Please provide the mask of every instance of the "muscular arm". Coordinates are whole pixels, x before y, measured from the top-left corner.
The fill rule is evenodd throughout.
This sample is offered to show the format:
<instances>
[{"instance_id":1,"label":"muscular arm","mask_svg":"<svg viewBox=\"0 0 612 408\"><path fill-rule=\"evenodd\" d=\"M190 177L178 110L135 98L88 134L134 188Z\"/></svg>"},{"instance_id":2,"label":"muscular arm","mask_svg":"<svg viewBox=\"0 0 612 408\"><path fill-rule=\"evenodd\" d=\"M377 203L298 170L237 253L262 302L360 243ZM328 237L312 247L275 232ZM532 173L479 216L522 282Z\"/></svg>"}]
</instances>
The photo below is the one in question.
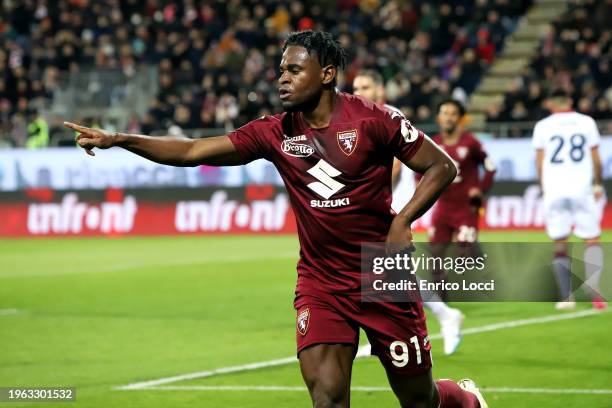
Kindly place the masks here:
<instances>
[{"instance_id":1,"label":"muscular arm","mask_svg":"<svg viewBox=\"0 0 612 408\"><path fill-rule=\"evenodd\" d=\"M451 158L429 139L425 139L417 152L407 164L413 170L422 174L421 179L417 186L412 198L400 212L398 215L407 226L427 211L434 203L446 186L450 184L457 174L457 170Z\"/></svg>"},{"instance_id":2,"label":"muscular arm","mask_svg":"<svg viewBox=\"0 0 612 408\"><path fill-rule=\"evenodd\" d=\"M387 238L387 243L407 247L411 244L412 238L410 227L411 223L427 211L434 203L446 186L452 182L457 173L457 169L449 156L438 147L430 139L425 138L419 149L407 164L413 171L423 174L412 198L396 216L391 225Z\"/></svg>"},{"instance_id":3,"label":"muscular arm","mask_svg":"<svg viewBox=\"0 0 612 408\"><path fill-rule=\"evenodd\" d=\"M141 135L113 133L98 129L93 129L66 122L66 126L80 133L76 139L79 146L85 149L88 154L95 155L92 151L94 147L105 149L115 146L121 147L138 155L161 164L177 166L194 166L202 164L220 166L241 164L242 162L233 144L227 136L221 136L194 140L186 138L166 137L152 137Z\"/></svg>"},{"instance_id":4,"label":"muscular arm","mask_svg":"<svg viewBox=\"0 0 612 408\"><path fill-rule=\"evenodd\" d=\"M220 166L241 164L240 158L232 143L227 136L220 136L193 140L187 138L161 137L151 137L138 135L118 134L115 145L122 147L136 154L158 163L176 166L194 166L202 164Z\"/></svg>"}]
</instances>

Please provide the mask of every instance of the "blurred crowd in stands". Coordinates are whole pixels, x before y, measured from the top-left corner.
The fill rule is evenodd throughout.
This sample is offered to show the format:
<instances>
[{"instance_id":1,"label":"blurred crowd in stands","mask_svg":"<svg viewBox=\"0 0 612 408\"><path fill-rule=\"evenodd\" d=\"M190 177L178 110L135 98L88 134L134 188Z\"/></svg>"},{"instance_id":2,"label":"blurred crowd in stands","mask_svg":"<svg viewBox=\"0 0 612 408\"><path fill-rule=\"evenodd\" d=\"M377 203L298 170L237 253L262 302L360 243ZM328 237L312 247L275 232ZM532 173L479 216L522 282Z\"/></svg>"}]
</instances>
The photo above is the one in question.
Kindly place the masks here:
<instances>
[{"instance_id":1,"label":"blurred crowd in stands","mask_svg":"<svg viewBox=\"0 0 612 408\"><path fill-rule=\"evenodd\" d=\"M310 29L332 31L349 52L352 63L339 84L349 92L354 73L364 68L377 68L385 77L388 102L398 106L417 124L433 123L435 103L450 95L464 101L476 87L484 70L493 62L507 35L513 31L532 0L338 0L293 1L215 0L208 1L186 0L0 0L0 139L14 146L41 146L49 143L49 127L40 113L53 97L62 76L97 68L121 70L128 77L136 75L139 65L154 65L158 68L159 91L143 116L132 115L128 131L145 133L196 128L235 128L258 116L280 110L275 81L283 37L290 31ZM610 33L605 18L583 24L597 13L597 6L579 7L556 23L542 43L538 59L523 74L501 110L489 112L489 120L527 120L537 118L541 98L551 86L561 83L574 91L580 108L587 107L594 113L609 111L609 104L601 92L609 86L609 61ZM578 19L585 28L575 28Z\"/></svg>"},{"instance_id":2,"label":"blurred crowd in stands","mask_svg":"<svg viewBox=\"0 0 612 408\"><path fill-rule=\"evenodd\" d=\"M558 17L548 28L540 43L536 56L517 78L511 89L505 96L504 104L500 108L492 106L487 116L488 121L532 121L542 119L547 113L542 104L544 98L554 90L561 89L572 95L576 110L589 115L598 120L612 120L611 102L612 98L612 73L610 69L612 62L612 2L593 0L569 0L569 10Z\"/></svg>"}]
</instances>

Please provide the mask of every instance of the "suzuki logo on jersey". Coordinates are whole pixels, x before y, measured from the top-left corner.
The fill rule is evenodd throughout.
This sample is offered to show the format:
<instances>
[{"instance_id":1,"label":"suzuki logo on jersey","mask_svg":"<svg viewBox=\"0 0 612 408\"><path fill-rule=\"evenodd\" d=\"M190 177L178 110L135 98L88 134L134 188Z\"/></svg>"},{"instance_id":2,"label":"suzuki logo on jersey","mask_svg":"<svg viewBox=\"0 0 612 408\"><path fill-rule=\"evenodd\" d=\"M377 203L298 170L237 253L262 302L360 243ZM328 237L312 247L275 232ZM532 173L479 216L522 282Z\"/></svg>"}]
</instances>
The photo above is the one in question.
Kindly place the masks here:
<instances>
[{"instance_id":1,"label":"suzuki logo on jersey","mask_svg":"<svg viewBox=\"0 0 612 408\"><path fill-rule=\"evenodd\" d=\"M298 313L298 314L296 323L298 332L303 336L305 335L308 329L309 323L309 319L310 315L309 308L308 308Z\"/></svg>"},{"instance_id":2,"label":"suzuki logo on jersey","mask_svg":"<svg viewBox=\"0 0 612 408\"><path fill-rule=\"evenodd\" d=\"M301 135L299 136L291 137L286 139L282 141L281 146L281 150L286 154L290 156L297 157L308 157L312 155L315 151L313 147L308 145L299 143L295 143L298 139L299 141L306 140L306 136Z\"/></svg>"},{"instance_id":3,"label":"suzuki logo on jersey","mask_svg":"<svg viewBox=\"0 0 612 408\"><path fill-rule=\"evenodd\" d=\"M457 147L457 154L461 160L465 159L468 153L468 148L464 146L461 146Z\"/></svg>"},{"instance_id":4,"label":"suzuki logo on jersey","mask_svg":"<svg viewBox=\"0 0 612 408\"><path fill-rule=\"evenodd\" d=\"M307 186L323 198L328 199L333 195L346 186L333 178L340 176L341 172L336 169L328 163L321 159L318 163L307 171L307 172L319 181L309 183Z\"/></svg>"},{"instance_id":5,"label":"suzuki logo on jersey","mask_svg":"<svg viewBox=\"0 0 612 408\"><path fill-rule=\"evenodd\" d=\"M333 208L346 206L350 205L350 200L348 197L330 200L331 197L345 187L345 185L334 178L341 176L342 173L322 159L314 166L306 171L317 180L319 180L306 185L312 190L320 196L326 199L324 200L311 200L310 203L311 207L316 208Z\"/></svg>"},{"instance_id":6,"label":"suzuki logo on jersey","mask_svg":"<svg viewBox=\"0 0 612 408\"><path fill-rule=\"evenodd\" d=\"M346 206L350 204L350 200L349 196L344 198L331 200L311 200L310 205L314 208L333 208Z\"/></svg>"},{"instance_id":7,"label":"suzuki logo on jersey","mask_svg":"<svg viewBox=\"0 0 612 408\"><path fill-rule=\"evenodd\" d=\"M349 131L337 132L337 141L340 148L347 156L350 156L355 150L357 143L358 136L356 130L351 130Z\"/></svg>"}]
</instances>

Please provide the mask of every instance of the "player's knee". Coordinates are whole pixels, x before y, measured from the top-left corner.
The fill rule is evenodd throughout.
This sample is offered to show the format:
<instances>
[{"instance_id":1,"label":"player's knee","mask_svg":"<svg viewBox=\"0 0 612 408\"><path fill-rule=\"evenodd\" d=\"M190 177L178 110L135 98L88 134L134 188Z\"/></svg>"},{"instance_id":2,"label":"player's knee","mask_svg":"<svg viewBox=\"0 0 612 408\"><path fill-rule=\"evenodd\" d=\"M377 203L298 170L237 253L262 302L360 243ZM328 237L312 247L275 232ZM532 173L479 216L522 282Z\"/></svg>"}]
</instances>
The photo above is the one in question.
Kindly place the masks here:
<instances>
[{"instance_id":1,"label":"player's knee","mask_svg":"<svg viewBox=\"0 0 612 408\"><path fill-rule=\"evenodd\" d=\"M306 382L313 402L313 407L318 408L335 408L348 407L348 393L349 395L348 385L345 381L319 377Z\"/></svg>"}]
</instances>

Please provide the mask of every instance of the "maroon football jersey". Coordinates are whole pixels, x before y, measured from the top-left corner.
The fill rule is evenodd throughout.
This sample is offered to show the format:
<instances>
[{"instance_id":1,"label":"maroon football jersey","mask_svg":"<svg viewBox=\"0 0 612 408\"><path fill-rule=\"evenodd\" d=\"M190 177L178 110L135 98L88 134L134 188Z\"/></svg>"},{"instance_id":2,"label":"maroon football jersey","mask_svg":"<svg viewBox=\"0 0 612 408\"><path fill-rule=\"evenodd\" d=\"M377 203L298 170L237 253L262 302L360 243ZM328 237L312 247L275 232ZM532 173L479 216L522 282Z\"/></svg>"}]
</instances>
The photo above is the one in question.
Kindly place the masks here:
<instances>
[{"instance_id":1,"label":"maroon football jersey","mask_svg":"<svg viewBox=\"0 0 612 408\"><path fill-rule=\"evenodd\" d=\"M461 135L457 143L453 145L447 145L443 143L441 135L436 135L431 139L442 148L454 161L458 169L457 175L453 182L446 188L440 196L437 203L437 208L453 208L469 206L470 200L468 193L471 188L478 187L483 193L489 190L493 179L494 171L490 170L486 170L484 178L481 179L479 172L479 167L484 164L487 155L483 148L481 143L470 133L466 132Z\"/></svg>"},{"instance_id":2,"label":"maroon football jersey","mask_svg":"<svg viewBox=\"0 0 612 408\"><path fill-rule=\"evenodd\" d=\"M391 209L391 170L394 155L407 163L423 142L424 135L402 117L359 97L344 93L338 93L329 126L321 129L311 129L299 112L283 113L254 120L228 135L244 163L263 158L273 162L286 185L296 218L301 249L298 265L298 280L296 292L302 294L323 290L327 292L358 292L360 285L360 243L384 241L394 215Z\"/></svg>"}]
</instances>

